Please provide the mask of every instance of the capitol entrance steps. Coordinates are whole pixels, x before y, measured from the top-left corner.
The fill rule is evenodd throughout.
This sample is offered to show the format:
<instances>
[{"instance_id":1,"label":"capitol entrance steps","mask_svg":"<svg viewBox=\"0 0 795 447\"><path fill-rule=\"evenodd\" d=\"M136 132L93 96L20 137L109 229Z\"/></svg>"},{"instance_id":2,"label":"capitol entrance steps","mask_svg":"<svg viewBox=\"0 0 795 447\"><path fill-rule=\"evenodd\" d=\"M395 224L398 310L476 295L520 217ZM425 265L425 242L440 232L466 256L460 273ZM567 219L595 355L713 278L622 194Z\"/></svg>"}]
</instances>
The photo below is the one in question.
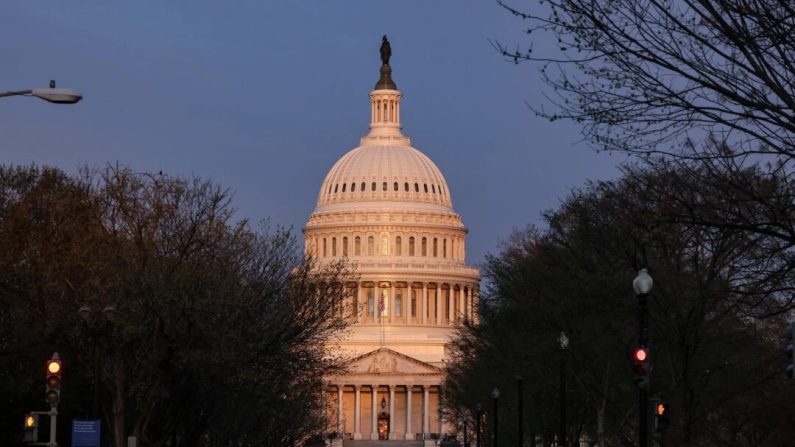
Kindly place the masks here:
<instances>
[{"instance_id":1,"label":"capitol entrance steps","mask_svg":"<svg viewBox=\"0 0 795 447\"><path fill-rule=\"evenodd\" d=\"M423 447L423 441L411 440L345 440L343 443L343 447Z\"/></svg>"}]
</instances>

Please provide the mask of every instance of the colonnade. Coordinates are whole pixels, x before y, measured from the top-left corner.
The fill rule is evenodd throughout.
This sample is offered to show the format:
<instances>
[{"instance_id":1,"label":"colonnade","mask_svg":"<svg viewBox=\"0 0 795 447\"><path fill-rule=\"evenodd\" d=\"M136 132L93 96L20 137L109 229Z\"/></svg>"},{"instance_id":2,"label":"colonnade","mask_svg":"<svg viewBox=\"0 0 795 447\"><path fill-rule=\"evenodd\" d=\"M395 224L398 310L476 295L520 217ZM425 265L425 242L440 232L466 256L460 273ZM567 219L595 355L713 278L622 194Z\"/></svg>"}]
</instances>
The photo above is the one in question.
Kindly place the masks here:
<instances>
[{"instance_id":1,"label":"colonnade","mask_svg":"<svg viewBox=\"0 0 795 447\"><path fill-rule=\"evenodd\" d=\"M348 284L348 306L340 306L339 311L342 315L346 312L355 319L356 323L392 324L443 326L454 325L464 318L477 322L478 289L471 284L395 281L362 281Z\"/></svg>"},{"instance_id":2,"label":"colonnade","mask_svg":"<svg viewBox=\"0 0 795 447\"><path fill-rule=\"evenodd\" d=\"M402 385L390 384L386 385L370 384L336 384L337 395L336 422L338 433L346 434L353 439L379 439L379 415L385 414L388 418L388 439L403 439L410 440L428 438L431 433L441 434L445 432L445 422L439 407L441 385L414 385L408 384ZM353 388L353 424L348 424L347 431L345 421L344 390L345 386ZM369 395L370 399L370 415L369 433L362 433L362 394ZM416 418L413 412L416 405L413 400L416 388L420 388L422 393L419 408L420 426L413 425ZM432 427L431 398L431 388L435 389L434 400L436 418ZM396 414L396 399L401 396L401 414ZM382 396L379 392L379 387L385 387L389 390ZM400 433L395 429L399 427Z\"/></svg>"}]
</instances>

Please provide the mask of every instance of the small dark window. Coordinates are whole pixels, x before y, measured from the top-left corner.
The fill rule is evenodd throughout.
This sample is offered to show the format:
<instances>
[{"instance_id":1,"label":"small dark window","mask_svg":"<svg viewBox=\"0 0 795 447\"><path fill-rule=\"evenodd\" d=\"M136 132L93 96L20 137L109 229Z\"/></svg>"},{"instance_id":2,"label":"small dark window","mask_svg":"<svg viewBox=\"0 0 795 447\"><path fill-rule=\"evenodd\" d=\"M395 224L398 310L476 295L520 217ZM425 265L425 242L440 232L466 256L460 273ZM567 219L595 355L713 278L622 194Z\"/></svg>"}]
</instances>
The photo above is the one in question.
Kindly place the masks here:
<instances>
[{"instance_id":1,"label":"small dark window","mask_svg":"<svg viewBox=\"0 0 795 447\"><path fill-rule=\"evenodd\" d=\"M398 191L399 190L399 186L398 182L394 182L393 187L394 191Z\"/></svg>"},{"instance_id":2,"label":"small dark window","mask_svg":"<svg viewBox=\"0 0 795 447\"><path fill-rule=\"evenodd\" d=\"M332 190L332 186L330 183L328 193L330 194Z\"/></svg>"},{"instance_id":3,"label":"small dark window","mask_svg":"<svg viewBox=\"0 0 795 447\"><path fill-rule=\"evenodd\" d=\"M366 189L366 183L364 182L362 182L360 186L361 186L360 188L363 193Z\"/></svg>"},{"instance_id":4,"label":"small dark window","mask_svg":"<svg viewBox=\"0 0 795 447\"><path fill-rule=\"evenodd\" d=\"M419 187L417 182L416 184L415 182L414 187L415 192L419 192Z\"/></svg>"},{"instance_id":5,"label":"small dark window","mask_svg":"<svg viewBox=\"0 0 795 447\"><path fill-rule=\"evenodd\" d=\"M408 192L409 190L409 183L407 182L405 183L404 184L404 188L405 192Z\"/></svg>"},{"instance_id":6,"label":"small dark window","mask_svg":"<svg viewBox=\"0 0 795 447\"><path fill-rule=\"evenodd\" d=\"M376 190L376 182L372 182L371 186L371 190L374 191Z\"/></svg>"},{"instance_id":7,"label":"small dark window","mask_svg":"<svg viewBox=\"0 0 795 447\"><path fill-rule=\"evenodd\" d=\"M432 191L435 195L436 191L435 185L432 185ZM344 190L343 191L344 193Z\"/></svg>"},{"instance_id":8,"label":"small dark window","mask_svg":"<svg viewBox=\"0 0 795 447\"><path fill-rule=\"evenodd\" d=\"M355 181L353 184L352 182L351 188L351 192L355 192L356 188L356 186Z\"/></svg>"},{"instance_id":9,"label":"small dark window","mask_svg":"<svg viewBox=\"0 0 795 447\"><path fill-rule=\"evenodd\" d=\"M428 185L426 184L424 184L424 192L427 193L428 193Z\"/></svg>"},{"instance_id":10,"label":"small dark window","mask_svg":"<svg viewBox=\"0 0 795 447\"><path fill-rule=\"evenodd\" d=\"M334 187L334 193L337 193L338 191L338 184L335 184Z\"/></svg>"},{"instance_id":11,"label":"small dark window","mask_svg":"<svg viewBox=\"0 0 795 447\"><path fill-rule=\"evenodd\" d=\"M344 182L342 186L342 191L343 193L346 192L346 185Z\"/></svg>"},{"instance_id":12,"label":"small dark window","mask_svg":"<svg viewBox=\"0 0 795 447\"><path fill-rule=\"evenodd\" d=\"M387 191L388 187L387 189L387 182L383 182L382 185L382 189L383 191Z\"/></svg>"}]
</instances>

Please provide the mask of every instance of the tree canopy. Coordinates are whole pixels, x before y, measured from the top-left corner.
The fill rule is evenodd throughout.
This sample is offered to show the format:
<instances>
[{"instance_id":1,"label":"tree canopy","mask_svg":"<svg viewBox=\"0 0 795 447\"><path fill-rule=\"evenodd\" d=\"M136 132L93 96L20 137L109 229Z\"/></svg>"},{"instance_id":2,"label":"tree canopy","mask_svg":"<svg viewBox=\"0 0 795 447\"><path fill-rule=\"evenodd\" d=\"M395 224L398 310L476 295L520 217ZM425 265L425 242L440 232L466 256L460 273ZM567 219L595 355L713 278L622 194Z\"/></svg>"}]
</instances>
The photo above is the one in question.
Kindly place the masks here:
<instances>
[{"instance_id":1,"label":"tree canopy","mask_svg":"<svg viewBox=\"0 0 795 447\"><path fill-rule=\"evenodd\" d=\"M202 178L177 178L159 174L142 174L112 166L71 177L54 168L0 167L0 322L3 328L0 362L3 406L0 439L9 444L21 438L18 422L25 411L43 408L44 360L57 350L64 362L63 393L59 410L64 418L89 417L96 382L100 413L114 446L123 447L131 434L148 446L292 445L322 431L325 417L318 397L321 373L336 367L335 359L324 357L324 341L345 328L348 321L331 311L341 299L350 273L342 263L323 268L302 257L290 232L264 223L254 230L246 220L236 220L228 191ZM76 310L84 305L94 310L88 321L82 324ZM100 309L115 306L113 321L104 320ZM63 440L70 424L61 424Z\"/></svg>"}]
</instances>

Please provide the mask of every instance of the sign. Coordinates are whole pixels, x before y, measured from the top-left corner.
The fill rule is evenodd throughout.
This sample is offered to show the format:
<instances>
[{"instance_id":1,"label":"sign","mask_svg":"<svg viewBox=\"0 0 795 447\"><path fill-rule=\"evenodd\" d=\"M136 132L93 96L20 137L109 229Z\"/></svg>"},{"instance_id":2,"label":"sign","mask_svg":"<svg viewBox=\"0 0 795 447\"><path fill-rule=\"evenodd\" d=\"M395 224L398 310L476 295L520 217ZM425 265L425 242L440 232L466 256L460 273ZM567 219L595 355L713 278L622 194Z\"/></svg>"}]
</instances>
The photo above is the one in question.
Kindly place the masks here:
<instances>
[{"instance_id":1,"label":"sign","mask_svg":"<svg viewBox=\"0 0 795 447\"><path fill-rule=\"evenodd\" d=\"M100 420L72 420L72 447L100 447Z\"/></svg>"}]
</instances>

